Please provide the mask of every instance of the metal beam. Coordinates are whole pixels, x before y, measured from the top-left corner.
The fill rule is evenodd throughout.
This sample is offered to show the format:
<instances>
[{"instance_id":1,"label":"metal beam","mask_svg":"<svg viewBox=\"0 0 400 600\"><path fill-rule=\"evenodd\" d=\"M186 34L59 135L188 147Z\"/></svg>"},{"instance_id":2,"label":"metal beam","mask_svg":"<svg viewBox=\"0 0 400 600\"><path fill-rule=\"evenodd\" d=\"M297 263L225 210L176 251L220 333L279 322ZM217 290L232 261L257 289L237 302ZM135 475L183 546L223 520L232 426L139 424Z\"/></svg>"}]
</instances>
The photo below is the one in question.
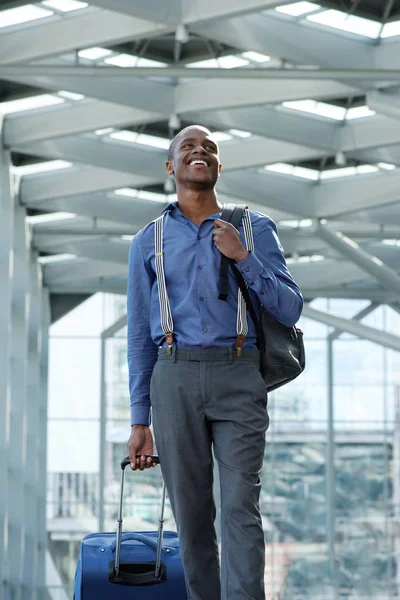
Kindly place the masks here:
<instances>
[{"instance_id":1,"label":"metal beam","mask_svg":"<svg viewBox=\"0 0 400 600\"><path fill-rule=\"evenodd\" d=\"M30 206L36 206L43 201L50 200L60 197L89 194L94 192L112 190L125 187L141 188L147 185L155 183L154 177L141 177L137 175L132 175L107 169L87 167L88 168L74 168L66 169L58 173L52 172L51 174L39 176L27 176L22 178L20 190L21 200L22 203Z\"/></svg>"},{"instance_id":2,"label":"metal beam","mask_svg":"<svg viewBox=\"0 0 400 600\"><path fill-rule=\"evenodd\" d=\"M289 110L282 107L268 106L254 106L250 108L234 108L226 110L204 111L189 113L185 114L185 118L192 121L223 129L237 129L295 144L303 145L324 151L330 152L341 149L340 142L340 135L342 124L322 120L298 111Z\"/></svg>"},{"instance_id":3,"label":"metal beam","mask_svg":"<svg viewBox=\"0 0 400 600\"><path fill-rule=\"evenodd\" d=\"M0 67L0 77L7 79L22 77L48 77L60 76L92 78L107 80L115 78L137 78L159 77L176 78L246 80L305 80L310 82L324 80L361 81L371 81L382 83L389 81L400 81L400 69L383 69L339 68L335 69L317 68L313 69L295 68L272 68L252 67L236 69L210 68L194 68L177 66L159 67L126 67L121 74L121 67L105 66L72 66L30 65L9 65L2 63Z\"/></svg>"},{"instance_id":4,"label":"metal beam","mask_svg":"<svg viewBox=\"0 0 400 600\"><path fill-rule=\"evenodd\" d=\"M355 321L360 321L364 318L370 314L377 308L381 305L376 302L371 302L369 305L360 311L351 318ZM337 339L342 335L343 331L339 330L340 329L336 329L328 335L328 341L332 342Z\"/></svg>"},{"instance_id":5,"label":"metal beam","mask_svg":"<svg viewBox=\"0 0 400 600\"><path fill-rule=\"evenodd\" d=\"M315 309L306 304L303 309L303 316L325 324L356 336L362 339L366 339L384 347L389 348L393 350L400 351L400 337L383 331L378 330L373 328L348 319Z\"/></svg>"},{"instance_id":6,"label":"metal beam","mask_svg":"<svg viewBox=\"0 0 400 600\"><path fill-rule=\"evenodd\" d=\"M368 274L373 277L378 281L387 289L400 296L400 278L395 271L390 268L377 258L364 250L355 242L338 231L334 232L324 226L319 225L314 232L322 239L345 257L356 264Z\"/></svg>"},{"instance_id":7,"label":"metal beam","mask_svg":"<svg viewBox=\"0 0 400 600\"><path fill-rule=\"evenodd\" d=\"M111 127L120 128L148 123L159 119L168 118L167 114L100 101L87 100L57 106L37 113L17 114L5 118L3 139L6 147L20 146L31 143L65 136L69 136ZM135 104L135 97L131 97L130 103Z\"/></svg>"},{"instance_id":8,"label":"metal beam","mask_svg":"<svg viewBox=\"0 0 400 600\"><path fill-rule=\"evenodd\" d=\"M217 21L213 23L209 22L203 25L192 25L190 29L197 33L245 50L252 50L284 59L294 64L309 65L322 65L329 68L342 68L344 64L348 69L369 69L374 65L375 47L360 40L341 35L331 29L300 24L296 21L286 19L281 15L271 13L269 14L243 16L227 20L221 23Z\"/></svg>"},{"instance_id":9,"label":"metal beam","mask_svg":"<svg viewBox=\"0 0 400 600\"><path fill-rule=\"evenodd\" d=\"M165 181L166 176L165 167L166 151L129 143L109 138L101 139L97 137L81 136L70 136L51 140L45 140L28 144L20 144L17 139L11 150L37 155L51 160L56 158L137 175L147 177L157 183ZM253 167L257 167L277 162L293 162L321 158L328 153L303 146L296 145L278 141L260 138L233 142L221 148L221 157L224 171L228 171Z\"/></svg>"},{"instance_id":10,"label":"metal beam","mask_svg":"<svg viewBox=\"0 0 400 600\"><path fill-rule=\"evenodd\" d=\"M204 84L204 81L194 81L190 83L182 83L175 88L175 110L178 115L188 112L235 108L239 106L250 106L264 104L275 104L285 101L306 99L310 98L322 100L335 97L337 98L360 93L356 88L340 83L329 81L276 81L272 86L270 82L263 80L247 80L246 85L235 79L213 81L213 93L209 94L209 86ZM233 70L227 70L230 74Z\"/></svg>"},{"instance_id":11,"label":"metal beam","mask_svg":"<svg viewBox=\"0 0 400 600\"><path fill-rule=\"evenodd\" d=\"M146 0L145 4L142 0L94 0L91 5L100 7L109 11L113 11L136 18L140 18L161 24L177 25L181 21L182 11L182 4L181 0L170 0L164 3L160 3L159 0Z\"/></svg>"},{"instance_id":12,"label":"metal beam","mask_svg":"<svg viewBox=\"0 0 400 600\"><path fill-rule=\"evenodd\" d=\"M243 15L251 13L258 13L264 10L271 10L279 6L290 3L290 0L247 0L245 4L240 0L219 0L216 2L213 0L203 0L201 4L201 10L195 3L183 2L183 10L182 21L188 25L198 25L207 22L213 23L218 19L232 18L234 16Z\"/></svg>"},{"instance_id":13,"label":"metal beam","mask_svg":"<svg viewBox=\"0 0 400 600\"><path fill-rule=\"evenodd\" d=\"M21 74L20 76L6 77L5 79L23 84L54 91L66 90L84 95L84 96L130 107L134 106L138 108L164 114L164 111L171 115L174 109L173 102L173 87L168 84L164 84L153 81L147 81L136 79L130 79L120 76L105 82L97 78L85 78L59 75L51 77L30 76ZM125 71L122 67L119 71Z\"/></svg>"},{"instance_id":14,"label":"metal beam","mask_svg":"<svg viewBox=\"0 0 400 600\"><path fill-rule=\"evenodd\" d=\"M400 119L400 95L386 92L376 91L370 91L367 95L366 101L368 106L371 110L374 110L378 113L383 114L391 118Z\"/></svg>"},{"instance_id":15,"label":"metal beam","mask_svg":"<svg viewBox=\"0 0 400 600\"><path fill-rule=\"evenodd\" d=\"M399 185L400 183L400 171L388 171L360 176L345 180L342 179L334 181L332 180L323 182L316 187L316 215L320 218L334 218L361 210L388 205L399 201L400 197ZM349 181L351 181L351 188L349 188Z\"/></svg>"},{"instance_id":16,"label":"metal beam","mask_svg":"<svg viewBox=\"0 0 400 600\"><path fill-rule=\"evenodd\" d=\"M166 24L156 23L110 11L92 9L80 15L64 15L62 19L39 21L33 26L1 35L0 42L0 50L1 62L8 65L31 61L54 55L56 56L68 52L74 52L78 49L115 44L136 39L142 39L160 35L171 30L170 25ZM46 75L43 71L43 83L46 88Z\"/></svg>"}]
</instances>

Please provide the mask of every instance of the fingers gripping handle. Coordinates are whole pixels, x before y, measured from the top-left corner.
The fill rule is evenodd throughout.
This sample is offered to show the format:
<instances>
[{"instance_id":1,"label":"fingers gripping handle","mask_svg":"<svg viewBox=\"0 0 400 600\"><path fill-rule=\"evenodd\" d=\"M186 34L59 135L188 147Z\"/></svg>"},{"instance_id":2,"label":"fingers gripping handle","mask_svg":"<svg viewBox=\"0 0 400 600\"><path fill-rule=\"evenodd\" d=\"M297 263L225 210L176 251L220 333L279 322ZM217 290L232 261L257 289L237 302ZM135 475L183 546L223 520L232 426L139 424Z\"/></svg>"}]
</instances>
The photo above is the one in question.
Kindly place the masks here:
<instances>
[{"instance_id":1,"label":"fingers gripping handle","mask_svg":"<svg viewBox=\"0 0 400 600\"><path fill-rule=\"evenodd\" d=\"M129 456L126 456L121 462L121 469L124 470L130 463L131 462ZM160 464L159 457L157 456L149 455L145 455L145 458L151 458L153 463ZM142 455L136 455L136 458L141 458Z\"/></svg>"}]
</instances>

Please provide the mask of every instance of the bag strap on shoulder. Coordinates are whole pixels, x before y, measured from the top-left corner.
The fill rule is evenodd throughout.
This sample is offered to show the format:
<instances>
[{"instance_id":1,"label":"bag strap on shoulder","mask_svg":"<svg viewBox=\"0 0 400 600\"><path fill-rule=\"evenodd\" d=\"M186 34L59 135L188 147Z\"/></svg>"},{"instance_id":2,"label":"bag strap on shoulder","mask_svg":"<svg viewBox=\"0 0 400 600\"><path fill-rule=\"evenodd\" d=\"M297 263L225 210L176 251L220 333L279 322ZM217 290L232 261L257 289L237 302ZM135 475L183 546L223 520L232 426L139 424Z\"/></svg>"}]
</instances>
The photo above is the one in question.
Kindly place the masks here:
<instances>
[{"instance_id":1,"label":"bag strap on shoulder","mask_svg":"<svg viewBox=\"0 0 400 600\"><path fill-rule=\"evenodd\" d=\"M230 203L224 205L221 216L221 220L229 222L236 228L238 228L244 212L247 208L247 206L243 204L238 205ZM219 299L225 301L227 300L229 287L228 283L229 281L228 275L229 271L229 259L221 253L220 274L220 290Z\"/></svg>"}]
</instances>

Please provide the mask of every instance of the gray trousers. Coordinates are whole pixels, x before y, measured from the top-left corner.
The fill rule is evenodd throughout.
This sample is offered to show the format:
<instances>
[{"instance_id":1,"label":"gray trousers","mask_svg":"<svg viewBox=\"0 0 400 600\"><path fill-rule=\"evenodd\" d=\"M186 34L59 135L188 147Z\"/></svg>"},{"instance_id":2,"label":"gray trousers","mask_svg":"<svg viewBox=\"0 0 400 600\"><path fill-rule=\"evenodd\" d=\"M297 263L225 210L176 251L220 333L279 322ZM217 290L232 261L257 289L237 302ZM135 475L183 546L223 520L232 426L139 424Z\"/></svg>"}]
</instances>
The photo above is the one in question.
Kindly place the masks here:
<instances>
[{"instance_id":1,"label":"gray trousers","mask_svg":"<svg viewBox=\"0 0 400 600\"><path fill-rule=\"evenodd\" d=\"M264 600L264 574L265 546L259 504L261 483L259 477L264 455L265 433L269 424L266 387L258 368L259 354L256 350L244 350L242 357L237 357L235 352L229 349L178 349L171 356L161 349L152 375L150 392L155 440L163 474L177 526L189 600ZM213 468L212 445L219 470L221 501L221 570L214 524L216 511L213 495Z\"/></svg>"}]
</instances>

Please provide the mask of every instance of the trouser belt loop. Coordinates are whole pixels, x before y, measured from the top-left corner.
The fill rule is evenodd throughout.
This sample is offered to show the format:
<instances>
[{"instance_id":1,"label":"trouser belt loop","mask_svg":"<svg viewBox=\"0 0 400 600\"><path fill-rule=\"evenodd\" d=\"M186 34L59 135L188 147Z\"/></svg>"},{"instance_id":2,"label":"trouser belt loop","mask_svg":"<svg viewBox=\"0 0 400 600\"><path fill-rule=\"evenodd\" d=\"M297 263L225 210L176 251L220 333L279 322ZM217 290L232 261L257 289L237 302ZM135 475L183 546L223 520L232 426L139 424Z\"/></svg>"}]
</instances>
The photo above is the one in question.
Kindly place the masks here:
<instances>
[{"instance_id":1,"label":"trouser belt loop","mask_svg":"<svg viewBox=\"0 0 400 600\"><path fill-rule=\"evenodd\" d=\"M233 362L233 358L234 354L233 353L233 349L231 348L229 348L228 355L228 360L229 364L232 364Z\"/></svg>"},{"instance_id":2,"label":"trouser belt loop","mask_svg":"<svg viewBox=\"0 0 400 600\"><path fill-rule=\"evenodd\" d=\"M177 355L176 357L177 349L175 345L172 349L172 357L173 363L176 363L177 361Z\"/></svg>"}]
</instances>

